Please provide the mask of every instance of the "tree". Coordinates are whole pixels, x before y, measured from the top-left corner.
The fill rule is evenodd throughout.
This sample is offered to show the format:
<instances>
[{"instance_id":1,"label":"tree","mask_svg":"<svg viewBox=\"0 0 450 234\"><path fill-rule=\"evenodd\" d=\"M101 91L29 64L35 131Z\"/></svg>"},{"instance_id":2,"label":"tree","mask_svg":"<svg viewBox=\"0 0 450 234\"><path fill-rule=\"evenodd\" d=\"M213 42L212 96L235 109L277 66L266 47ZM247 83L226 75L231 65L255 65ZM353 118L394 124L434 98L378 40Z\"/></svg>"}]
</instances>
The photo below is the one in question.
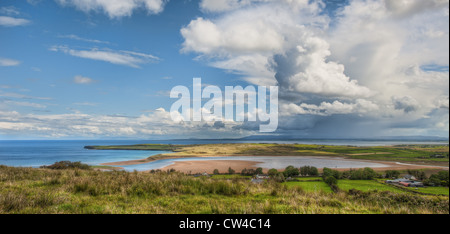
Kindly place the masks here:
<instances>
[{"instance_id":1,"label":"tree","mask_svg":"<svg viewBox=\"0 0 450 234\"><path fill-rule=\"evenodd\" d=\"M317 168L315 167L311 167L310 169L309 176L319 176L319 172Z\"/></svg>"},{"instance_id":2,"label":"tree","mask_svg":"<svg viewBox=\"0 0 450 234\"><path fill-rule=\"evenodd\" d=\"M377 177L378 174L371 168L367 167L363 169L363 179L366 180L371 180Z\"/></svg>"},{"instance_id":3,"label":"tree","mask_svg":"<svg viewBox=\"0 0 450 234\"><path fill-rule=\"evenodd\" d=\"M427 179L427 177L424 171L422 171L418 174L417 179L424 181L423 180Z\"/></svg>"},{"instance_id":4,"label":"tree","mask_svg":"<svg viewBox=\"0 0 450 234\"><path fill-rule=\"evenodd\" d=\"M256 169L255 174L259 174L257 175L263 174L263 168L260 167Z\"/></svg>"},{"instance_id":5,"label":"tree","mask_svg":"<svg viewBox=\"0 0 450 234\"><path fill-rule=\"evenodd\" d=\"M273 168L274 169L270 169L268 172L268 175L271 177L273 177L278 174L278 170Z\"/></svg>"},{"instance_id":6,"label":"tree","mask_svg":"<svg viewBox=\"0 0 450 234\"><path fill-rule=\"evenodd\" d=\"M316 167L308 166L304 166L300 168L300 175L305 176L318 176L319 174L318 169Z\"/></svg>"},{"instance_id":7,"label":"tree","mask_svg":"<svg viewBox=\"0 0 450 234\"><path fill-rule=\"evenodd\" d=\"M344 174L348 174L348 178L352 180L371 180L378 176L378 175L373 169L369 168L363 168L365 169L352 170Z\"/></svg>"},{"instance_id":8,"label":"tree","mask_svg":"<svg viewBox=\"0 0 450 234\"><path fill-rule=\"evenodd\" d=\"M438 172L438 177L442 180L449 180L449 171L442 171Z\"/></svg>"},{"instance_id":9,"label":"tree","mask_svg":"<svg viewBox=\"0 0 450 234\"><path fill-rule=\"evenodd\" d=\"M252 176L256 174L254 169L245 169L247 168L243 169L241 172L241 175L248 176Z\"/></svg>"},{"instance_id":10,"label":"tree","mask_svg":"<svg viewBox=\"0 0 450 234\"><path fill-rule=\"evenodd\" d=\"M216 175L220 174L218 169L214 169L213 174Z\"/></svg>"},{"instance_id":11,"label":"tree","mask_svg":"<svg viewBox=\"0 0 450 234\"><path fill-rule=\"evenodd\" d=\"M231 174L235 174L235 170L234 170L230 167L229 166L228 173Z\"/></svg>"},{"instance_id":12,"label":"tree","mask_svg":"<svg viewBox=\"0 0 450 234\"><path fill-rule=\"evenodd\" d=\"M441 181L436 174L434 174L430 176L430 178L425 181L424 182L425 185L430 186L439 186L441 185Z\"/></svg>"},{"instance_id":13,"label":"tree","mask_svg":"<svg viewBox=\"0 0 450 234\"><path fill-rule=\"evenodd\" d=\"M412 170L408 169L407 172L408 174L413 176L417 178L419 180L425 180L427 178L425 172L422 170Z\"/></svg>"},{"instance_id":14,"label":"tree","mask_svg":"<svg viewBox=\"0 0 450 234\"><path fill-rule=\"evenodd\" d=\"M300 168L300 174L303 176L318 176L319 174L318 169L316 167L310 166L304 166Z\"/></svg>"},{"instance_id":15,"label":"tree","mask_svg":"<svg viewBox=\"0 0 450 234\"><path fill-rule=\"evenodd\" d=\"M295 166L290 166L286 167L286 168L284 172L284 176L287 177L289 177L298 176L300 172L299 173L299 169L294 167Z\"/></svg>"},{"instance_id":16,"label":"tree","mask_svg":"<svg viewBox=\"0 0 450 234\"><path fill-rule=\"evenodd\" d=\"M385 178L390 179L396 179L400 176L400 172L395 170L389 170L385 171Z\"/></svg>"},{"instance_id":17,"label":"tree","mask_svg":"<svg viewBox=\"0 0 450 234\"><path fill-rule=\"evenodd\" d=\"M441 171L436 174L431 175L428 179L424 181L424 184L430 186L444 186L448 187L449 185L449 171Z\"/></svg>"},{"instance_id":18,"label":"tree","mask_svg":"<svg viewBox=\"0 0 450 234\"><path fill-rule=\"evenodd\" d=\"M245 168L241 171L241 175L247 175L248 174L248 170Z\"/></svg>"},{"instance_id":19,"label":"tree","mask_svg":"<svg viewBox=\"0 0 450 234\"><path fill-rule=\"evenodd\" d=\"M449 185L449 171L440 171L439 173L438 171L437 177L440 181L441 186L445 186L448 187Z\"/></svg>"},{"instance_id":20,"label":"tree","mask_svg":"<svg viewBox=\"0 0 450 234\"><path fill-rule=\"evenodd\" d=\"M302 166L304 167L300 167L300 175L303 176L307 176L309 172L309 166Z\"/></svg>"}]
</instances>

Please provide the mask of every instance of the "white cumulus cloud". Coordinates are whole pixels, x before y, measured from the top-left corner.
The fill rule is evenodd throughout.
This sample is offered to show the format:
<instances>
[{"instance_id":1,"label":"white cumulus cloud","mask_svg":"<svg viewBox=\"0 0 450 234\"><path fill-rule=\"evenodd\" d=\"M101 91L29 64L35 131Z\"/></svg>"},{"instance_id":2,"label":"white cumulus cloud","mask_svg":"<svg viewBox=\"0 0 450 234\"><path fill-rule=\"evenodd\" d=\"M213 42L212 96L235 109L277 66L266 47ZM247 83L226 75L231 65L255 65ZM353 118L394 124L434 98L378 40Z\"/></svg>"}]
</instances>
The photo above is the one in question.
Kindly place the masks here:
<instances>
[{"instance_id":1,"label":"white cumulus cloud","mask_svg":"<svg viewBox=\"0 0 450 234\"><path fill-rule=\"evenodd\" d=\"M280 85L280 114L285 116L281 124L283 129L290 129L286 124L308 126L315 129L320 128L316 123L320 122L324 126L332 126L333 121L359 126L355 121L371 122L371 130L389 133L390 126L412 126L407 133L426 131L432 132L448 131L448 124L429 124L437 119L448 118L449 42L448 0L350 0L334 11L335 15L328 14L324 7L327 1L292 0L201 0L200 7L205 15L192 21L180 31L184 39L182 52L198 54L197 60L239 75L249 83L259 85ZM353 119L348 121L333 116L344 116ZM303 116L317 116L307 120ZM437 131L436 125L445 127Z\"/></svg>"}]
</instances>

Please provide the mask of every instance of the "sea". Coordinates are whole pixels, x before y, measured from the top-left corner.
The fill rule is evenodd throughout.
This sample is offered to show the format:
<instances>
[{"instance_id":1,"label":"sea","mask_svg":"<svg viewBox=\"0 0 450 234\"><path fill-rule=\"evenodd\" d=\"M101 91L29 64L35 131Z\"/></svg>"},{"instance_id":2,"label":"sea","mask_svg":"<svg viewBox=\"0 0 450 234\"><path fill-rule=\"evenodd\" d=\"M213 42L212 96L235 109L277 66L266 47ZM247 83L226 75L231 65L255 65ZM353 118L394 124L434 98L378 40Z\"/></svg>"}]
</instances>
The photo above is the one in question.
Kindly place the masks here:
<instances>
[{"instance_id":1,"label":"sea","mask_svg":"<svg viewBox=\"0 0 450 234\"><path fill-rule=\"evenodd\" d=\"M378 146L412 144L444 144L448 145L448 142L430 141L387 141L353 140L304 140L282 141L216 140L0 140L0 165L19 167L31 167L36 168L45 165L50 165L59 161L67 161L80 162L91 165L100 165L101 163L116 162L149 158L150 156L170 152L160 151L115 150L89 150L84 148L84 146L93 145L123 145L146 144L169 144L178 145L201 144L236 143L267 143L290 144L296 143L301 144L334 145L369 146ZM286 157L285 159L278 157L275 161L273 158L247 157L241 159L234 157L220 157L218 158L184 159L178 159L162 160L145 164L138 165L122 166L126 171L142 171L162 168L172 164L177 161L198 160L248 160L261 162L260 167L281 169L289 164L296 163L309 163L308 165L320 167L321 166L355 168L368 166L377 167L377 165L350 165L343 163L336 163L336 160L315 161L315 158L304 158L303 162L292 161L292 157Z\"/></svg>"}]
</instances>

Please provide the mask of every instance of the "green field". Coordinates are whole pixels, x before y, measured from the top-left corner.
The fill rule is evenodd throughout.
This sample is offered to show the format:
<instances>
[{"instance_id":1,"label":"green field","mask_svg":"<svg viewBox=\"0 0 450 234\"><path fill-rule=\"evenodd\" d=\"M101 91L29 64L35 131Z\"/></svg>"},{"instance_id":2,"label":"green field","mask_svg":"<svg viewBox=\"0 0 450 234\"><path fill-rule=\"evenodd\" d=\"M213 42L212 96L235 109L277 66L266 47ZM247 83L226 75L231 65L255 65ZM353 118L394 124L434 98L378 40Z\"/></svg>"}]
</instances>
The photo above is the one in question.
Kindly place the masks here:
<instances>
[{"instance_id":1,"label":"green field","mask_svg":"<svg viewBox=\"0 0 450 234\"><path fill-rule=\"evenodd\" d=\"M339 189L346 191L349 191L350 189L354 189L366 192L371 191L388 191L398 193L407 193L407 192L397 188L387 185L378 182L373 180L339 180L337 186L338 184Z\"/></svg>"},{"instance_id":2,"label":"green field","mask_svg":"<svg viewBox=\"0 0 450 234\"><path fill-rule=\"evenodd\" d=\"M305 181L303 182L286 182L282 184L284 184L289 188L295 187L299 187L303 189L306 192L318 192L331 193L333 192L329 186L325 183L322 181L315 181L313 182Z\"/></svg>"},{"instance_id":3,"label":"green field","mask_svg":"<svg viewBox=\"0 0 450 234\"><path fill-rule=\"evenodd\" d=\"M444 195L449 196L449 188L447 187L428 187L424 188L405 188L409 190L418 192L428 194L440 195Z\"/></svg>"},{"instance_id":4,"label":"green field","mask_svg":"<svg viewBox=\"0 0 450 234\"><path fill-rule=\"evenodd\" d=\"M316 180L322 181L322 177L299 177L294 179L297 179L295 180L306 181L318 181Z\"/></svg>"},{"instance_id":5,"label":"green field","mask_svg":"<svg viewBox=\"0 0 450 234\"><path fill-rule=\"evenodd\" d=\"M224 174L220 174L218 175L212 175L212 177L210 178L217 179L245 179L249 180L253 177L251 176L245 176L237 174L231 175Z\"/></svg>"}]
</instances>

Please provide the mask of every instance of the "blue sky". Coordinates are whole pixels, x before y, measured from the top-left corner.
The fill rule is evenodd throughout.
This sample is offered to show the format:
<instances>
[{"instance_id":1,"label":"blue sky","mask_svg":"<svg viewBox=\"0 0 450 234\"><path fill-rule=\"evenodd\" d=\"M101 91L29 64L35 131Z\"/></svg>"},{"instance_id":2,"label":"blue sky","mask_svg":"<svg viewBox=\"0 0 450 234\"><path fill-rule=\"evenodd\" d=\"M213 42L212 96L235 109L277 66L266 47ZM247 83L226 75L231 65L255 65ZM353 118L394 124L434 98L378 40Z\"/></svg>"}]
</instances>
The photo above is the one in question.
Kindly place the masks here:
<instances>
[{"instance_id":1,"label":"blue sky","mask_svg":"<svg viewBox=\"0 0 450 234\"><path fill-rule=\"evenodd\" d=\"M431 0L426 3L414 0L402 5L390 0L316 1L210 0L191 1L159 0L93 1L75 0L1 0L0 6L0 139L157 138L228 138L259 134L254 124L248 123L213 123L172 123L167 114L174 100L169 97L170 90L177 85L192 86L192 78L201 77L203 83L220 86L280 85L280 126L276 134L303 137L348 137L413 135L448 136L448 1Z\"/></svg>"},{"instance_id":2,"label":"blue sky","mask_svg":"<svg viewBox=\"0 0 450 234\"><path fill-rule=\"evenodd\" d=\"M50 104L52 113L67 113L67 107L98 114L138 115L147 110L170 106L171 100L160 97L174 86L180 84L187 84L194 76L211 77L220 82L226 74L219 70L211 68L193 60L194 56L179 53L183 39L178 31L193 17L200 13L197 4L175 1L168 5L163 13L156 15L149 15L144 11L136 10L132 17L111 20L107 15L93 13L87 14L69 7L63 7L52 1L43 1L34 6L24 1L2 1L2 7L14 6L32 23L19 27L2 28L2 57L15 58L21 61L20 67L2 68L3 85L22 88L27 96L46 97L51 98ZM76 57L49 50L53 46L67 46L73 49L88 50L95 48L116 51L131 51L152 55L158 58L142 64L138 68ZM94 81L88 85L76 85L73 81L75 76L88 77ZM75 103L97 103L96 107L75 105ZM45 106L46 100L40 101Z\"/></svg>"}]
</instances>

